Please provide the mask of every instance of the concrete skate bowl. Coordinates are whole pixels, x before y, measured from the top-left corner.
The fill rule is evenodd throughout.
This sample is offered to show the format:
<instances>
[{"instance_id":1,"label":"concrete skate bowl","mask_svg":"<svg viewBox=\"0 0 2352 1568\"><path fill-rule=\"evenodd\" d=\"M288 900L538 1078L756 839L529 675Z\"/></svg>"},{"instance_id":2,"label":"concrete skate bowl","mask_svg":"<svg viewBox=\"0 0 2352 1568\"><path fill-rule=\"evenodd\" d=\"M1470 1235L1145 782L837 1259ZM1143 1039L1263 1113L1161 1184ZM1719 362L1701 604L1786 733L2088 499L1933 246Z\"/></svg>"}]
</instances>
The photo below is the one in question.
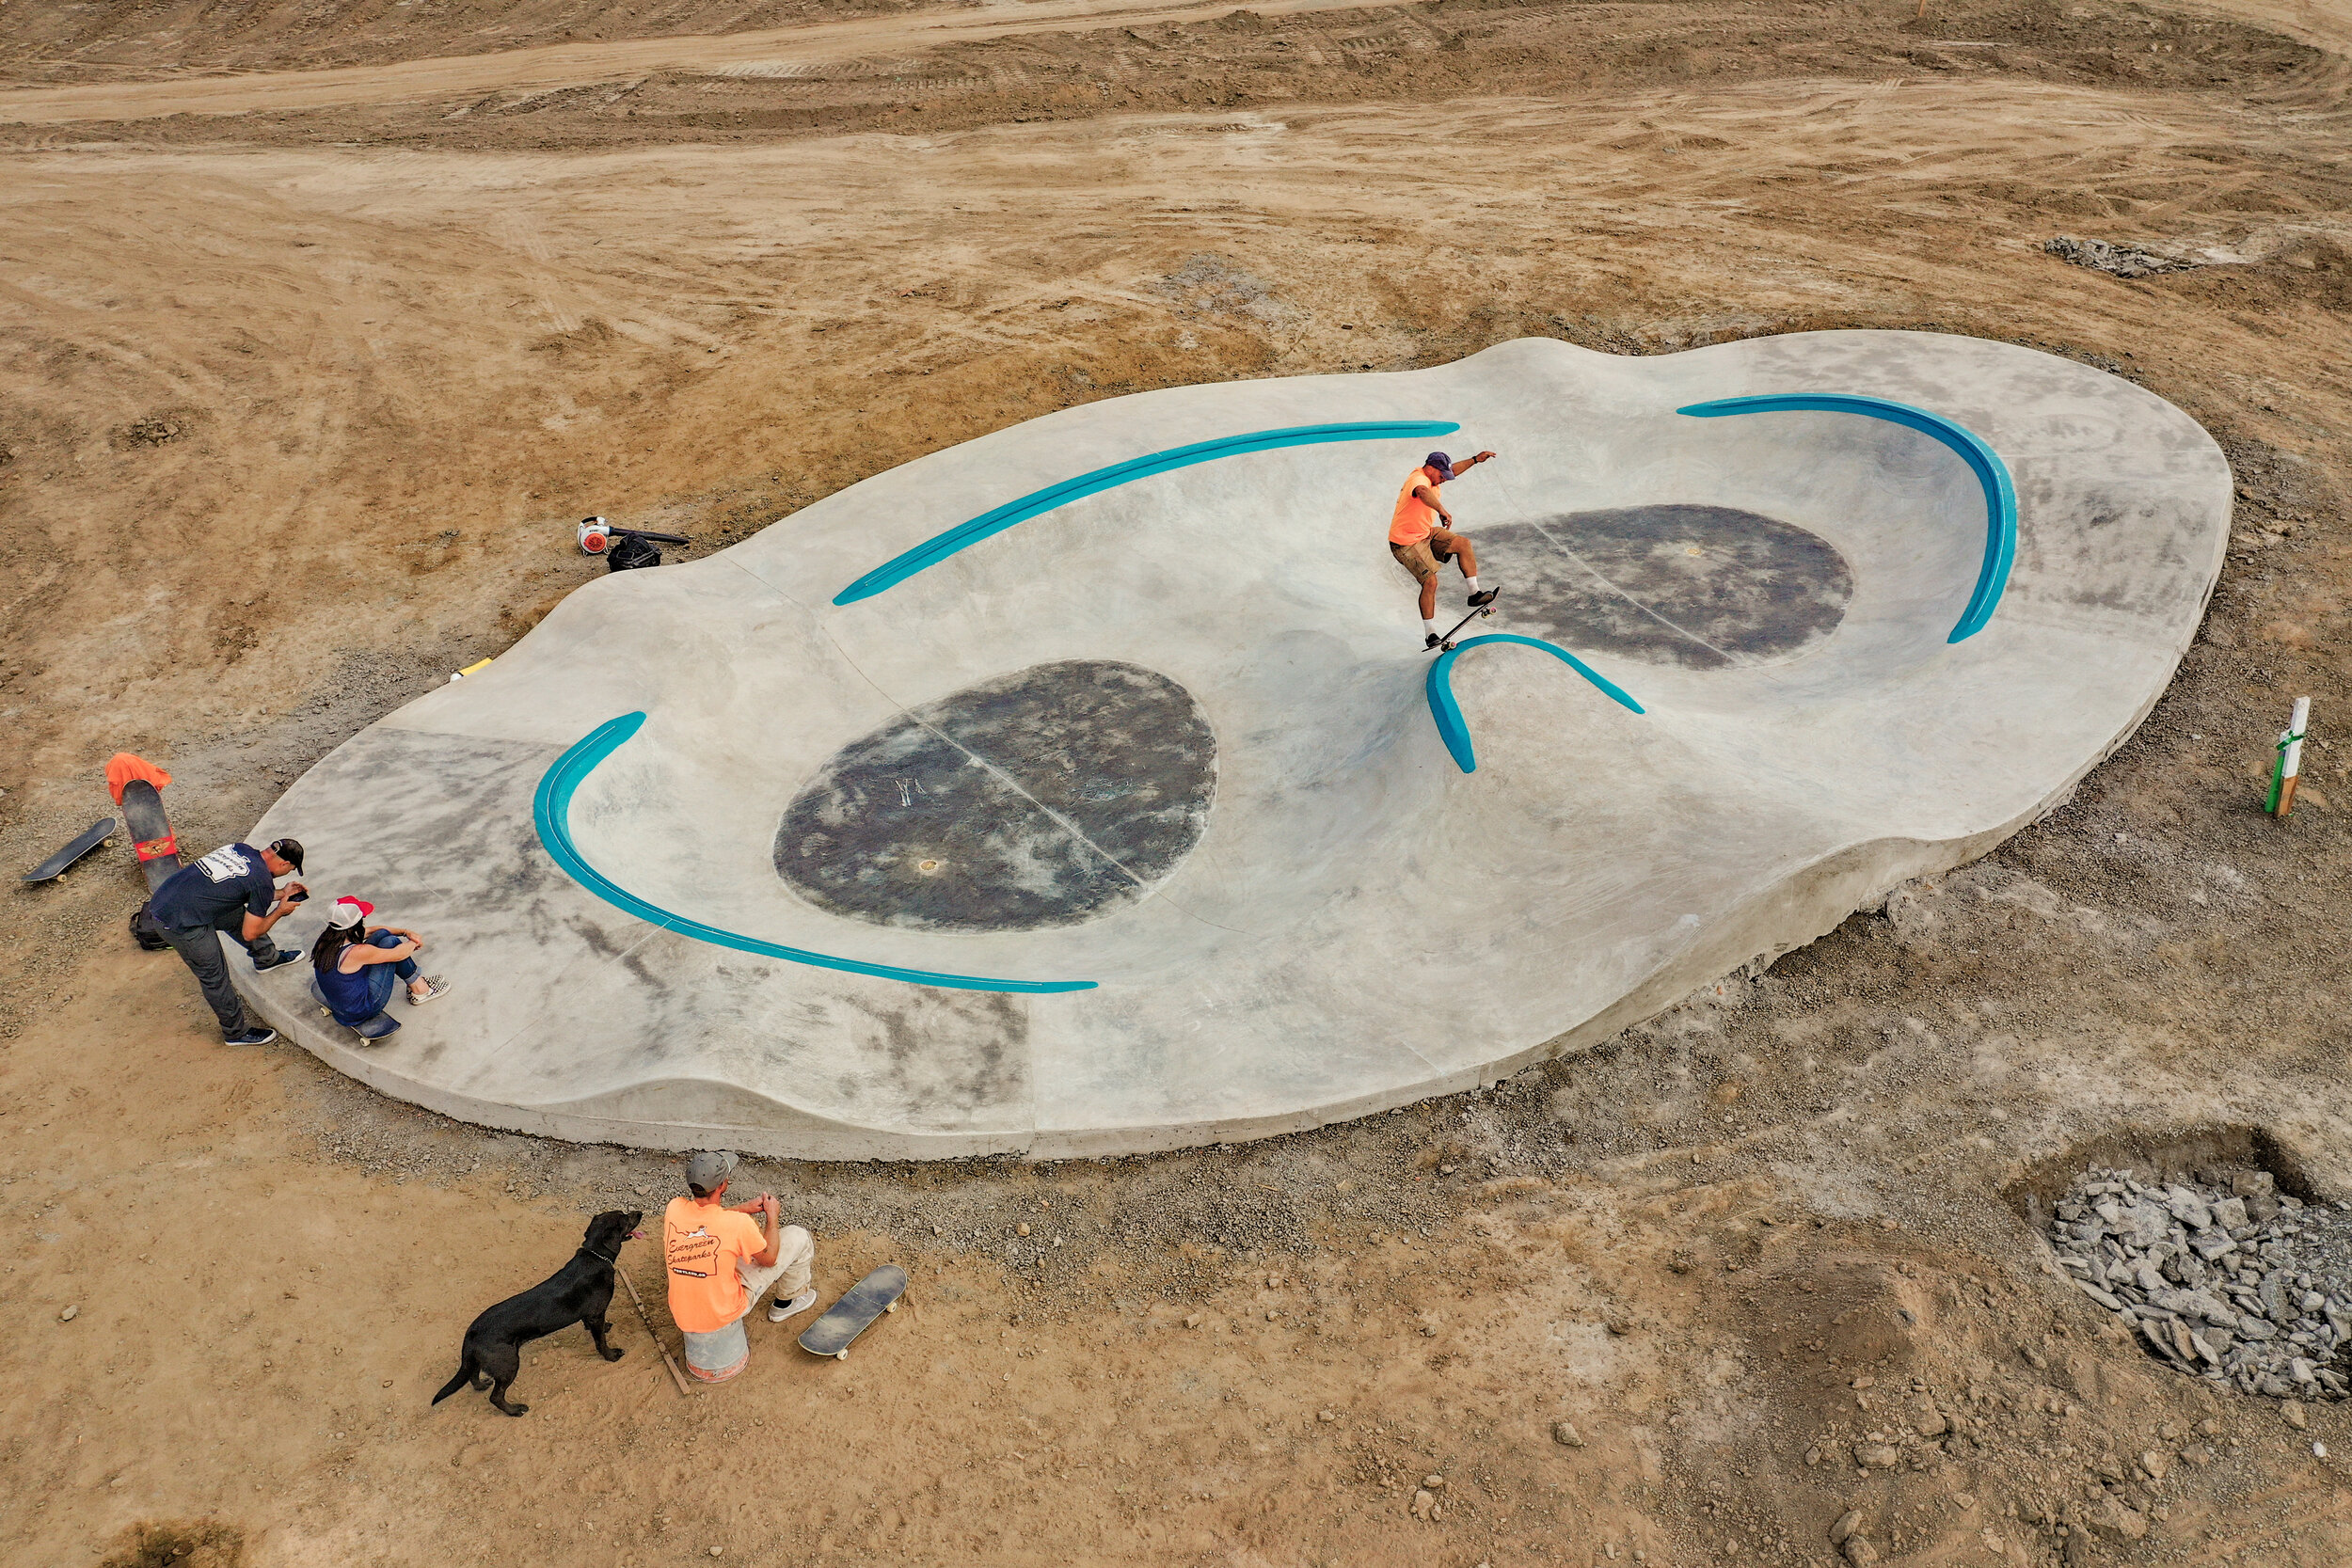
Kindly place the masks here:
<instances>
[{"instance_id":1,"label":"concrete skate bowl","mask_svg":"<svg viewBox=\"0 0 2352 1568\"><path fill-rule=\"evenodd\" d=\"M713 557L591 583L491 667L371 725L298 781L254 832L303 837L321 895L358 894L434 940L427 965L454 990L372 1049L320 1014L298 974L240 977L264 1016L317 1054L389 1093L474 1122L577 1139L828 1158L1104 1154L1274 1134L1482 1084L1621 1028L1744 961L1809 941L1893 883L1972 859L2047 809L2145 716L2192 636L2223 556L2232 479L2214 442L2180 411L2117 377L2006 344L1922 334L1825 332L1628 360L1529 339L1433 371L1200 386L1098 403L1005 430L856 484ZM1428 450L1500 451L1445 491L1503 596L1450 655L1424 655L1411 584L1382 543L1398 485ZM838 572L803 546L807 531L855 542L859 562ZM1447 576L1443 622L1461 615L1460 578Z\"/></svg>"}]
</instances>

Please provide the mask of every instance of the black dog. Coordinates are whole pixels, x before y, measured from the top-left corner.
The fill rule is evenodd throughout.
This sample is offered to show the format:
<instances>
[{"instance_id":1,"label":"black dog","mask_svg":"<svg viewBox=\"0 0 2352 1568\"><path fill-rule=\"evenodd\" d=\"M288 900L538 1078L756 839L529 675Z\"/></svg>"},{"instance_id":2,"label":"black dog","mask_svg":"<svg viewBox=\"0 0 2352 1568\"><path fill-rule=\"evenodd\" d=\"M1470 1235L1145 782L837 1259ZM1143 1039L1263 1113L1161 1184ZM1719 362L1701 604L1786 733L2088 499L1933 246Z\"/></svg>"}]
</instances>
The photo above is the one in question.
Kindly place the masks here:
<instances>
[{"instance_id":1,"label":"black dog","mask_svg":"<svg viewBox=\"0 0 2352 1568\"><path fill-rule=\"evenodd\" d=\"M488 1387L492 1405L512 1418L525 1415L529 1406L506 1401L507 1390L518 1374L520 1345L579 1323L587 1328L602 1359L616 1362L626 1352L609 1345L606 1313L614 1291L614 1272L619 1250L628 1239L640 1238L641 1212L604 1212L590 1220L582 1244L571 1260L548 1279L482 1312L464 1333L458 1373L432 1400L436 1405L471 1381L477 1388Z\"/></svg>"}]
</instances>

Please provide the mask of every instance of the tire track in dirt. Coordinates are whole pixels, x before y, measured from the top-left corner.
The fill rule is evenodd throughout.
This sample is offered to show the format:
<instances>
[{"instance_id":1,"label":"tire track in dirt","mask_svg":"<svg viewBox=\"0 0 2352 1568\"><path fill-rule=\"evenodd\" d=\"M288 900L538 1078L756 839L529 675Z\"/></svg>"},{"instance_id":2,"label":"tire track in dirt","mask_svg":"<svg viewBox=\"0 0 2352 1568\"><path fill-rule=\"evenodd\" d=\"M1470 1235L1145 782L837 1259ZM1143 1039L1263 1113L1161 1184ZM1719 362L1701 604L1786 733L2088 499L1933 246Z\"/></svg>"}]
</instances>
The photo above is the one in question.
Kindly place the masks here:
<instances>
[{"instance_id":1,"label":"tire track in dirt","mask_svg":"<svg viewBox=\"0 0 2352 1568\"><path fill-rule=\"evenodd\" d=\"M1200 21L1224 16L1238 8L1226 0L1189 5L1120 5L1111 0L1036 0L1012 15L930 12L723 35L543 46L480 55L415 59L381 65L179 80L16 89L0 94L0 123L54 124L83 120L134 120L180 115L242 115L391 103L422 98L508 90L555 90L661 71L696 71L788 78L814 64L869 55L883 47L930 48L1034 34ZM1405 3L1401 0L1267 0L1252 8L1260 15L1275 16Z\"/></svg>"}]
</instances>

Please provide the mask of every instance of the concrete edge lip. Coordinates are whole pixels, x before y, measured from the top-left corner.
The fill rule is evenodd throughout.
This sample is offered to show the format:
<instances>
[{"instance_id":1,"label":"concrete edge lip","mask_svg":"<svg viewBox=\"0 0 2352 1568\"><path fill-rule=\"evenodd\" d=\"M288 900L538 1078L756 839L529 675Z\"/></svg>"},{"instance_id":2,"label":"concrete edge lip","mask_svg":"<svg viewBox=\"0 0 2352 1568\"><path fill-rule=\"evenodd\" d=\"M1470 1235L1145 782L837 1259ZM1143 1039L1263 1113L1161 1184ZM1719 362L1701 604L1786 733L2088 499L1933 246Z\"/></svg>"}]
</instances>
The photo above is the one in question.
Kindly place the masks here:
<instances>
[{"instance_id":1,"label":"concrete edge lip","mask_svg":"<svg viewBox=\"0 0 2352 1568\"><path fill-rule=\"evenodd\" d=\"M574 789L605 758L637 734L646 716L641 711L609 720L551 764L535 792L533 813L540 842L565 874L596 895L640 919L699 941L752 954L912 984L949 989L1015 993L1046 994L1094 989L1095 982L1084 980L1025 980L962 975L879 964L770 942L714 927L661 909L622 888L594 867L575 846L568 820Z\"/></svg>"},{"instance_id":2,"label":"concrete edge lip","mask_svg":"<svg viewBox=\"0 0 2352 1568\"><path fill-rule=\"evenodd\" d=\"M1838 394L1799 393L1734 398L1685 406L1677 412L1704 419L1754 413L1815 411L1845 413L1887 420L1923 432L1961 455L1976 473L1985 491L1988 517L1984 557L1974 592L1947 641L1958 643L1982 630L1994 613L2013 563L2016 544L2017 512L2014 486L2009 468L1995 451L1964 425L1936 413L1888 399Z\"/></svg>"},{"instance_id":3,"label":"concrete edge lip","mask_svg":"<svg viewBox=\"0 0 2352 1568\"><path fill-rule=\"evenodd\" d=\"M834 1158L1101 1155L1277 1135L1460 1090L1613 1033L1745 961L1810 941L1889 885L1972 859L2039 815L2138 724L2191 639L2223 558L2231 480L2217 448L2187 417L2129 383L2026 349L1945 335L1843 332L1763 339L1631 361L1528 339L1432 371L1184 388L1071 408L876 475L714 559L593 583L481 675L371 725L294 784L254 832L302 835L338 883L435 938L460 995L409 1016L391 1047L358 1048L288 983L238 974L258 1010L307 1050L387 1093L467 1120L575 1140ZM977 680L1071 657L1125 659L1194 693L1227 765L1200 843L1141 903L1058 930L973 936L865 927L796 900L769 862L778 812L815 762L850 738ZM1825 538L1855 571L1847 618L1796 655L1725 670L1672 667L1506 632L1462 642L1524 641L1555 659L1420 655L1407 582L1363 543L1428 434L1200 457L1014 516L1054 470L1086 479L1221 439L1438 414L1509 461L1446 491L1467 526L1657 501L1744 508ZM1677 409L1792 396L1901 404L1973 432L2004 466L2017 536L1999 591L1998 487L1946 436L1880 420L1694 420ZM874 594L829 606L790 543L800 526L848 527L905 573ZM1279 517L1265 559L1199 571L1221 516ZM549 841L538 832L556 762L634 714L649 715L578 773ZM1029 582L1041 556L1089 591L1039 615ZM1454 986L1427 948L1428 930L1456 931L1476 958ZM585 696L564 683L587 645L625 673ZM373 826L345 808L356 777L401 805ZM1024 990L948 990L891 976L926 976ZM961 523L998 522L929 556Z\"/></svg>"},{"instance_id":4,"label":"concrete edge lip","mask_svg":"<svg viewBox=\"0 0 2352 1568\"><path fill-rule=\"evenodd\" d=\"M877 595L958 552L1031 518L1106 490L1174 469L1243 453L1340 441L1438 438L1460 429L1457 424L1440 420L1398 420L1294 427L1247 433L1131 458L1056 483L1005 503L918 545L860 577L831 600L835 607L845 607Z\"/></svg>"}]
</instances>

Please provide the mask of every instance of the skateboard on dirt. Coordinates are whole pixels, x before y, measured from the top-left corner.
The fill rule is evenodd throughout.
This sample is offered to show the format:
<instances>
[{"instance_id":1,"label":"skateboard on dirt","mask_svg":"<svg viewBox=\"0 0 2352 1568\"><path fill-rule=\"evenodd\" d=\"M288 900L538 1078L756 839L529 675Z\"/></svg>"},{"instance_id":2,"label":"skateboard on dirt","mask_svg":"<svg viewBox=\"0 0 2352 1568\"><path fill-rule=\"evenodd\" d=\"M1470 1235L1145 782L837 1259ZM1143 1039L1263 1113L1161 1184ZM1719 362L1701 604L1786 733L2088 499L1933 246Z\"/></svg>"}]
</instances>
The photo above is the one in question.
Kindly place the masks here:
<instances>
[{"instance_id":1,"label":"skateboard on dirt","mask_svg":"<svg viewBox=\"0 0 2352 1568\"><path fill-rule=\"evenodd\" d=\"M909 1281L905 1269L896 1264L884 1264L866 1275L799 1337L799 1345L812 1354L845 1360L852 1341L883 1313L894 1313Z\"/></svg>"},{"instance_id":2,"label":"skateboard on dirt","mask_svg":"<svg viewBox=\"0 0 2352 1568\"><path fill-rule=\"evenodd\" d=\"M1426 651L1438 652L1451 651L1456 646L1454 638L1470 620L1489 616L1494 612L1494 603L1491 599L1487 604L1473 608L1452 628L1443 635L1437 645Z\"/></svg>"},{"instance_id":3,"label":"skateboard on dirt","mask_svg":"<svg viewBox=\"0 0 2352 1568\"><path fill-rule=\"evenodd\" d=\"M24 882L30 884L42 882L61 877L78 860L110 837L116 829L115 819L107 818L95 823L23 878Z\"/></svg>"}]
</instances>

